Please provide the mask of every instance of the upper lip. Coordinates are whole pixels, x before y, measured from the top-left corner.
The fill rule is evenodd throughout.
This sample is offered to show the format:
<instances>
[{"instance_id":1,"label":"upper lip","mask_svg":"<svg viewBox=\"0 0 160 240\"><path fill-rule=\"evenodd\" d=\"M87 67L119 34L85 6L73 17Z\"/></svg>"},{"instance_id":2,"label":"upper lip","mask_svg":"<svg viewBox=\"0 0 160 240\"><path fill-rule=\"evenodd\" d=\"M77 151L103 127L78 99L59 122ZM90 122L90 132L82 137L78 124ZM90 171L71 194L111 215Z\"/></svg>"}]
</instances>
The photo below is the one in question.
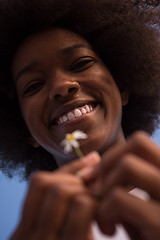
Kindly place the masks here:
<instances>
[{"instance_id":1,"label":"upper lip","mask_svg":"<svg viewBox=\"0 0 160 240\"><path fill-rule=\"evenodd\" d=\"M53 114L52 114L51 118L51 122L52 124L56 124L57 120L61 117L69 112L73 111L76 107L77 108L87 105L91 104L95 104L97 103L93 100L80 100L72 102L64 104L63 104L57 108Z\"/></svg>"}]
</instances>

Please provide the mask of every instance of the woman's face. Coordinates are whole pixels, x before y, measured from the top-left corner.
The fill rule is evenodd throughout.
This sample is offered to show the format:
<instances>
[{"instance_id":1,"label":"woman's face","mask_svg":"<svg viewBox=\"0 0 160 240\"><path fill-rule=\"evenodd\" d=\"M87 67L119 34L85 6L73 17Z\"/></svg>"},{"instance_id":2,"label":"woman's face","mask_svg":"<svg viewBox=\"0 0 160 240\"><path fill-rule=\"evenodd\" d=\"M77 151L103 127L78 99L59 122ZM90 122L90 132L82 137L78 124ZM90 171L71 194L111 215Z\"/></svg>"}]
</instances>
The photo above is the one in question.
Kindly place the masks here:
<instances>
[{"instance_id":1,"label":"woman's face","mask_svg":"<svg viewBox=\"0 0 160 240\"><path fill-rule=\"evenodd\" d=\"M116 84L109 71L88 43L83 38L76 34L67 30L61 29L52 29L31 36L24 41L17 51L13 61L12 71L21 110L23 117L30 132L35 141L54 156L58 165L75 158L75 154L64 154L63 150L60 144L64 138L66 133L70 133L76 130L81 130L88 134L88 138L81 141L81 149L85 154L93 150L98 150L101 154L113 144L119 141L123 140L123 136L121 126L121 121L122 105L121 96Z\"/></svg>"}]
</instances>

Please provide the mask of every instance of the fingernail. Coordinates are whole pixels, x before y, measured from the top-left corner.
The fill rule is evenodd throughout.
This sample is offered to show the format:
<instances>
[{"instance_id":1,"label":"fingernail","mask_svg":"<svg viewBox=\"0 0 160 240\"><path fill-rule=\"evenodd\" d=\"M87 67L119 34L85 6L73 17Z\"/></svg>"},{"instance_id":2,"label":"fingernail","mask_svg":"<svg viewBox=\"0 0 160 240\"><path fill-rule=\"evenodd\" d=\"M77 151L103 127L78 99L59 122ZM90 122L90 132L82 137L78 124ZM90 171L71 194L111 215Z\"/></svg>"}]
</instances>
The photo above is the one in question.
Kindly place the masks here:
<instances>
[{"instance_id":1,"label":"fingernail","mask_svg":"<svg viewBox=\"0 0 160 240\"><path fill-rule=\"evenodd\" d=\"M87 179L92 173L93 175L93 173L95 170L93 166L89 166L91 167L85 168L77 172L76 175L77 176L81 178L85 178L83 177L87 176Z\"/></svg>"},{"instance_id":2,"label":"fingernail","mask_svg":"<svg viewBox=\"0 0 160 240\"><path fill-rule=\"evenodd\" d=\"M84 163L89 164L95 164L99 163L101 159L99 154L95 151L92 152L85 156L81 159Z\"/></svg>"}]
</instances>

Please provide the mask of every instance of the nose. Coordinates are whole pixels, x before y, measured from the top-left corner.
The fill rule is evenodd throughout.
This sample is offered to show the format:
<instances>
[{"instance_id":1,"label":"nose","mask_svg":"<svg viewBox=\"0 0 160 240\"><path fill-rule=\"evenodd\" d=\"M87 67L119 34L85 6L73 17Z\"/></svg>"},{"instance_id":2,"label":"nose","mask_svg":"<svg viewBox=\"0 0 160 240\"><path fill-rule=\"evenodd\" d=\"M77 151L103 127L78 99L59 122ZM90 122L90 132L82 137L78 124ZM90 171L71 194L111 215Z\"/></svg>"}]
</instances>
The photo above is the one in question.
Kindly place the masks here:
<instances>
[{"instance_id":1,"label":"nose","mask_svg":"<svg viewBox=\"0 0 160 240\"><path fill-rule=\"evenodd\" d=\"M63 81L58 81L54 82L54 83L50 89L49 94L49 99L52 100L60 100L65 98L66 97L71 97L77 93L80 87L79 83L75 81L69 80L71 81L67 80L61 80Z\"/></svg>"}]
</instances>

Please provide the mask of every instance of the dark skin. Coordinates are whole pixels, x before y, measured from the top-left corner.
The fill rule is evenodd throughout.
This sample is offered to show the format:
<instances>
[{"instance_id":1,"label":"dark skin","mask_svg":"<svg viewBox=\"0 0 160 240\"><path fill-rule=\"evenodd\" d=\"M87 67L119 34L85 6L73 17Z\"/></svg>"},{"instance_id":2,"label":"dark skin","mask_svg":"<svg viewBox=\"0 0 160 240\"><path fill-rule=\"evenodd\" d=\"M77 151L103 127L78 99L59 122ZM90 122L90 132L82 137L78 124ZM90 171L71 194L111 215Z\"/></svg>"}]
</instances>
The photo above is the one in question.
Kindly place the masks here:
<instances>
[{"instance_id":1,"label":"dark skin","mask_svg":"<svg viewBox=\"0 0 160 240\"><path fill-rule=\"evenodd\" d=\"M148 240L151 239L158 240L160 236L160 226L159 224L160 220L159 216L160 210L160 198L159 191L160 169L159 171L160 163L159 159L160 149L150 139L144 132L139 132L132 135L127 142L113 147L102 156L102 167L100 171L101 179L100 191L102 195L102 200L98 211L98 221L102 231L108 234L114 232L115 224L120 222L126 229L132 239L144 239ZM149 199L145 201L127 193L130 187L137 187L146 191L149 195Z\"/></svg>"},{"instance_id":2,"label":"dark skin","mask_svg":"<svg viewBox=\"0 0 160 240\"><path fill-rule=\"evenodd\" d=\"M160 187L159 160L160 150L149 138L144 132L136 133L125 142L121 126L122 106L128 103L128 94L120 93L109 71L85 40L71 32L61 29L54 30L41 33L28 39L21 45L16 54L13 63L13 76L23 117L32 136L35 148L41 146L54 155L57 163L61 168L54 173L38 172L32 177L20 222L11 240L29 239L34 240L71 240L94 239L90 230L92 221L97 221L102 231L108 235L113 235L116 223L121 223L128 232L132 239L147 240L151 239L156 240L160 239L160 210L159 193ZM93 152L81 159L71 162L76 158L74 154L64 154L59 144L63 139L65 134L78 129L87 132L88 138L81 142L82 151L86 154L91 151L95 150L101 154ZM59 122L59 118L76 109L94 101L94 110L76 119L70 119L66 122ZM141 200L129 194L129 189L137 187L144 190L151 196L148 201ZM62 48L70 47L76 44L76 50L65 57L58 55ZM23 71L18 81L16 80L23 68L35 61L39 63L34 68L30 67L30 72ZM56 123L49 125L55 117ZM77 62L76 67L70 68ZM67 105L67 112L63 111ZM64 165L67 161L71 163Z\"/></svg>"},{"instance_id":3,"label":"dark skin","mask_svg":"<svg viewBox=\"0 0 160 240\"><path fill-rule=\"evenodd\" d=\"M97 149L101 154L115 142L124 141L124 138L121 126L122 105L126 104L127 100L123 99L123 94L121 95L117 86L112 76L107 68L85 40L72 32L62 29L53 29L33 36L25 40L18 50L15 56L12 67L13 71L13 75L22 114L32 136L37 143L36 147L40 145L53 155L59 167L70 160L77 158L75 154L69 155L65 154L60 144L64 138L66 133L70 133L78 129L87 133L88 138L81 143L81 148L84 154ZM92 112L59 124L60 119L77 109L79 110L87 107L94 107Z\"/></svg>"},{"instance_id":4,"label":"dark skin","mask_svg":"<svg viewBox=\"0 0 160 240\"><path fill-rule=\"evenodd\" d=\"M101 164L93 168L90 167L98 163L100 159L98 155L94 153L88 156L83 160L78 160L63 167L55 173L39 172L32 178L26 200L20 224L11 239L13 240L22 239L45 239L62 239L87 239L92 240L91 236L87 237L89 226L93 219L97 221L101 230L106 234L111 236L114 232L116 223L121 223L128 232L132 240L149 240L151 239L158 240L160 235L159 224L160 220L159 183L160 176L159 171L160 164L159 161L160 150L149 138L144 132L138 132L131 137L126 143L116 145L108 151L102 157ZM150 198L147 202L129 194L128 190L130 186L138 187L149 193ZM57 207L55 210L54 202ZM65 235L63 235L64 231L65 224ZM92 180L96 178L96 182ZM55 213L57 217L55 220Z\"/></svg>"},{"instance_id":5,"label":"dark skin","mask_svg":"<svg viewBox=\"0 0 160 240\"><path fill-rule=\"evenodd\" d=\"M95 152L85 159L77 161L67 165L54 173L40 172L34 175L31 181L29 189L25 203L21 221L19 226L11 239L75 239L81 239L92 240L92 234L88 233L90 228L90 224L95 214L96 200L92 197L88 188L86 187L81 179L75 175L79 171L79 175L83 175L86 170L87 169L99 162L100 158Z\"/></svg>"}]
</instances>

